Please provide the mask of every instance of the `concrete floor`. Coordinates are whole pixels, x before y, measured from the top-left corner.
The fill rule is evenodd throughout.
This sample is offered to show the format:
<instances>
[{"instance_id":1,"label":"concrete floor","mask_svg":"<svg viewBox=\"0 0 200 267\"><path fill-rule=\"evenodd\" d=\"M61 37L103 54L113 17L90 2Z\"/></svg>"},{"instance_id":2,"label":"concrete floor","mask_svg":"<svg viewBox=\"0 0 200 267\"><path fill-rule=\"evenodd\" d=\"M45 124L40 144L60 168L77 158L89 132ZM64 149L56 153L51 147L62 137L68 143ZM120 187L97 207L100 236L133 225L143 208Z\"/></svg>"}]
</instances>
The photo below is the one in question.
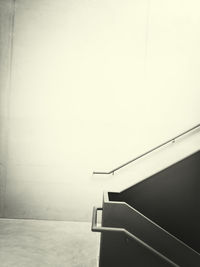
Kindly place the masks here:
<instances>
[{"instance_id":1,"label":"concrete floor","mask_svg":"<svg viewBox=\"0 0 200 267\"><path fill-rule=\"evenodd\" d=\"M96 267L99 250L99 234L90 232L91 224L89 223L50 221L30 220L0 219L0 266L3 267L68 267Z\"/></svg>"}]
</instances>

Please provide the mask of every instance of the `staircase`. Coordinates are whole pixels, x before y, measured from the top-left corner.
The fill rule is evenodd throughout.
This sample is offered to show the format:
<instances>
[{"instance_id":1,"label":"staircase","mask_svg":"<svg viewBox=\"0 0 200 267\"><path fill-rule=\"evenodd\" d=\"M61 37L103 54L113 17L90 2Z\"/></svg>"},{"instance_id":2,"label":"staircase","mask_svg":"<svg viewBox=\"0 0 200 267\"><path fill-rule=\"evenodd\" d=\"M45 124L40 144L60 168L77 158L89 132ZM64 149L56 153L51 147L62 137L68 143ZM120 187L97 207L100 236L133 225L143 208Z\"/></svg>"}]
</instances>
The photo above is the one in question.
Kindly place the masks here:
<instances>
[{"instance_id":1,"label":"staircase","mask_svg":"<svg viewBox=\"0 0 200 267\"><path fill-rule=\"evenodd\" d=\"M93 208L92 232L101 232L99 267L130 267L128 266L147 267L177 266L186 267L200 267L200 196L199 192L200 188L200 150L194 153L144 180L120 192L105 192L103 198L103 204L102 208ZM101 227L97 223L97 214L100 209L102 213Z\"/></svg>"}]
</instances>

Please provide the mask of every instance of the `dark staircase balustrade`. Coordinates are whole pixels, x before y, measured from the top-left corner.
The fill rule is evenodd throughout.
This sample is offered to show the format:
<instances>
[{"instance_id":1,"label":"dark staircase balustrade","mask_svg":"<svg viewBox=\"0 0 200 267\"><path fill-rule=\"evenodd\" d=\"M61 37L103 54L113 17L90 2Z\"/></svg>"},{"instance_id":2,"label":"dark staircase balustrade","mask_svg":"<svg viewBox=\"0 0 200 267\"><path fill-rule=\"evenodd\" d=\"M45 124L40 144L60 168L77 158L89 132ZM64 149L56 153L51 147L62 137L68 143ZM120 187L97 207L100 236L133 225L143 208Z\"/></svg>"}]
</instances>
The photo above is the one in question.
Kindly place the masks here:
<instances>
[{"instance_id":1,"label":"dark staircase balustrade","mask_svg":"<svg viewBox=\"0 0 200 267\"><path fill-rule=\"evenodd\" d=\"M173 266L190 267L200 267L200 163L200 150L186 158L157 173L137 184L119 193L115 192L104 192L103 208L94 209L92 230L96 232L101 232L99 267L130 267L134 266L141 267ZM96 225L97 209L102 209L102 222L100 227Z\"/></svg>"}]
</instances>

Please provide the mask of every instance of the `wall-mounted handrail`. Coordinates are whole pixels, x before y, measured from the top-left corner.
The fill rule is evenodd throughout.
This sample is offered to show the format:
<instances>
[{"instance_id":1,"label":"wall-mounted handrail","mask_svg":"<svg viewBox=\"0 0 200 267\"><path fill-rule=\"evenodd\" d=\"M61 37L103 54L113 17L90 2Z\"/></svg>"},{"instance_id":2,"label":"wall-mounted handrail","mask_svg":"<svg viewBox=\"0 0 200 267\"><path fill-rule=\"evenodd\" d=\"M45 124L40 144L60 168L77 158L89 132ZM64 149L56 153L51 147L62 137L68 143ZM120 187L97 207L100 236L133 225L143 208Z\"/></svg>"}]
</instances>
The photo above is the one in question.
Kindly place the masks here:
<instances>
[{"instance_id":1,"label":"wall-mounted handrail","mask_svg":"<svg viewBox=\"0 0 200 267\"><path fill-rule=\"evenodd\" d=\"M128 231L126 229L122 228L109 227L97 226L97 211L100 210L101 210L102 212L103 208L95 207L93 209L92 219L92 223L91 230L94 232L98 232L103 233L108 232L123 233L129 238L134 240L142 246L160 258L161 258L166 262L172 266L176 267L180 267L179 266L164 255L152 247L147 244L143 241Z\"/></svg>"},{"instance_id":2,"label":"wall-mounted handrail","mask_svg":"<svg viewBox=\"0 0 200 267\"><path fill-rule=\"evenodd\" d=\"M123 164L108 172L98 171L94 171L93 174L105 174L110 175L108 174L113 174L120 169L137 160L143 157L164 146L170 143L174 143L177 139L200 127L200 124L197 124L197 125L182 133L159 145L142 154Z\"/></svg>"}]
</instances>

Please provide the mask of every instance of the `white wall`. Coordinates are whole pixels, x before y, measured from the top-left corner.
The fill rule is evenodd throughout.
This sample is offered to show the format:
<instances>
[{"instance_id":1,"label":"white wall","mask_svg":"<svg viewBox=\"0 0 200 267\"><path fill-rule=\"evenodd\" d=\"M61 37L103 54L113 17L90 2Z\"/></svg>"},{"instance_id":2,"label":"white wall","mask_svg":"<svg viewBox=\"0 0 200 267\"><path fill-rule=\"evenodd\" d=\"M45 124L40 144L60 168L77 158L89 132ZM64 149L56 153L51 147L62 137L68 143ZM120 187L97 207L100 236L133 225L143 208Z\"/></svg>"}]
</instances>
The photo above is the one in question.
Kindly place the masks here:
<instances>
[{"instance_id":1,"label":"white wall","mask_svg":"<svg viewBox=\"0 0 200 267\"><path fill-rule=\"evenodd\" d=\"M4 212L6 217L81 220L90 220L92 206L101 202L102 190L112 187L130 185L137 180L136 175L132 181L121 178L92 176L92 171L97 169L108 170L139 154L198 123L200 114L199 99L200 26L199 1L159 0L140 0L130 1L102 0L60 1L48 0L17 0L15 13L11 92L9 102L8 138L6 192ZM192 146L186 145L184 156L199 147L199 139L195 139ZM180 148L167 156L170 159L177 160L181 157ZM149 173L154 172L158 164L153 161L148 166Z\"/></svg>"}]
</instances>

